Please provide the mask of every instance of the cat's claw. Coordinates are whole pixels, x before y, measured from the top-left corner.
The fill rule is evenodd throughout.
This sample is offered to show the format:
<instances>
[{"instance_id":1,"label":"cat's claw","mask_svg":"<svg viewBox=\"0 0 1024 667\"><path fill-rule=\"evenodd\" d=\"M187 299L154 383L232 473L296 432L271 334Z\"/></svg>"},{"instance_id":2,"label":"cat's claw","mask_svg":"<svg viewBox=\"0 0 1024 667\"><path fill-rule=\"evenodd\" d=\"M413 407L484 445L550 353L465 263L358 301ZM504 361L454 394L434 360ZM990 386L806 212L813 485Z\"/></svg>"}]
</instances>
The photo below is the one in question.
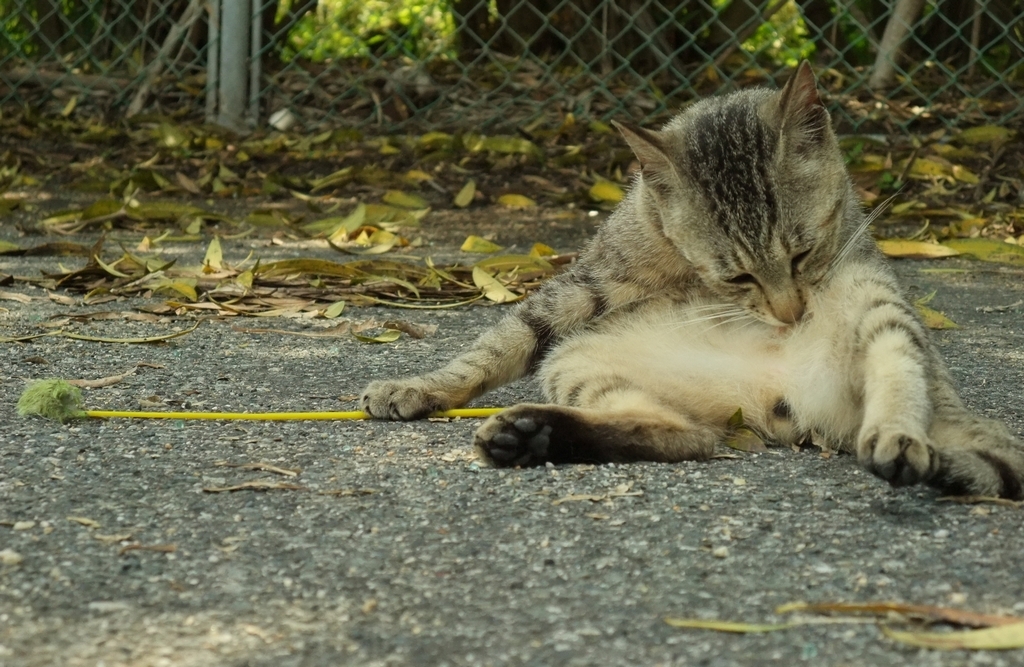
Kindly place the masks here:
<instances>
[{"instance_id":1,"label":"cat's claw","mask_svg":"<svg viewBox=\"0 0 1024 667\"><path fill-rule=\"evenodd\" d=\"M553 427L532 416L516 416L516 409L490 417L477 431L475 437L475 445L482 458L489 464L499 467L530 466L541 465L547 461Z\"/></svg>"},{"instance_id":2,"label":"cat's claw","mask_svg":"<svg viewBox=\"0 0 1024 667\"><path fill-rule=\"evenodd\" d=\"M929 480L934 475L938 460L932 447L924 437L916 437L897 431L874 429L863 433L858 441L857 452L859 462L870 472L896 486L906 486Z\"/></svg>"},{"instance_id":3,"label":"cat's claw","mask_svg":"<svg viewBox=\"0 0 1024 667\"><path fill-rule=\"evenodd\" d=\"M410 420L423 418L433 412L445 409L442 401L425 390L414 381L374 381L367 386L361 398L361 409L377 419Z\"/></svg>"}]
</instances>

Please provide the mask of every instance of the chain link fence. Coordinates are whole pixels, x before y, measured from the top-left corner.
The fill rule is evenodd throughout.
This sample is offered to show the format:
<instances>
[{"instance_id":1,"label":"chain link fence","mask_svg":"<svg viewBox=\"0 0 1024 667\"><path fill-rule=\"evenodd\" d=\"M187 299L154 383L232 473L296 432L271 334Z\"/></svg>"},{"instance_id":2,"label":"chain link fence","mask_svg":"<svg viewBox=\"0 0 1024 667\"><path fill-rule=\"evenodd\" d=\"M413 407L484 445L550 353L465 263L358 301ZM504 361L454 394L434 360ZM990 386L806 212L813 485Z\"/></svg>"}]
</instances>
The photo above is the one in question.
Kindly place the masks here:
<instances>
[{"instance_id":1,"label":"chain link fence","mask_svg":"<svg viewBox=\"0 0 1024 667\"><path fill-rule=\"evenodd\" d=\"M353 127L365 132L508 131L629 117L636 122L655 122L695 98L755 84L781 82L802 57L813 61L842 132L917 132L950 125L1018 122L1024 86L1024 5L1014 0L449 0L0 0L0 107L26 107L36 113L114 120L152 114L202 118L239 129L261 125L311 131Z\"/></svg>"}]
</instances>

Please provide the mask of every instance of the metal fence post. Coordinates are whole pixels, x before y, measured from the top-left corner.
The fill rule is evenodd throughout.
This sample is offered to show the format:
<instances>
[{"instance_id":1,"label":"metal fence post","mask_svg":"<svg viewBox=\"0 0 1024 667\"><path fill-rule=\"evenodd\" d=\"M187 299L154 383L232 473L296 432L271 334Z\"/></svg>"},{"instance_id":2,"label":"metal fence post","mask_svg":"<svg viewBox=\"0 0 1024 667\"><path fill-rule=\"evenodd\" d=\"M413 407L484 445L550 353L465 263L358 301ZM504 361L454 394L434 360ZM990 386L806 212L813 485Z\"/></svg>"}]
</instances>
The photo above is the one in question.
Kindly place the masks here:
<instances>
[{"instance_id":1,"label":"metal fence post","mask_svg":"<svg viewBox=\"0 0 1024 667\"><path fill-rule=\"evenodd\" d=\"M249 67L249 99L248 120L249 126L254 128L258 126L260 121L261 81L262 74L261 67L262 34L263 30L262 20L263 0L251 0L252 4L250 22L251 33Z\"/></svg>"},{"instance_id":2,"label":"metal fence post","mask_svg":"<svg viewBox=\"0 0 1024 667\"><path fill-rule=\"evenodd\" d=\"M208 48L206 62L207 79L206 86L205 123L213 124L217 123L218 93L219 88L220 18L221 4L219 0L211 0L208 4Z\"/></svg>"},{"instance_id":3,"label":"metal fence post","mask_svg":"<svg viewBox=\"0 0 1024 667\"><path fill-rule=\"evenodd\" d=\"M249 81L249 47L250 29L252 17L249 0L221 0L220 45L218 98L218 112L217 123L226 128L243 133L248 131L245 116L248 100L247 90Z\"/></svg>"}]
</instances>

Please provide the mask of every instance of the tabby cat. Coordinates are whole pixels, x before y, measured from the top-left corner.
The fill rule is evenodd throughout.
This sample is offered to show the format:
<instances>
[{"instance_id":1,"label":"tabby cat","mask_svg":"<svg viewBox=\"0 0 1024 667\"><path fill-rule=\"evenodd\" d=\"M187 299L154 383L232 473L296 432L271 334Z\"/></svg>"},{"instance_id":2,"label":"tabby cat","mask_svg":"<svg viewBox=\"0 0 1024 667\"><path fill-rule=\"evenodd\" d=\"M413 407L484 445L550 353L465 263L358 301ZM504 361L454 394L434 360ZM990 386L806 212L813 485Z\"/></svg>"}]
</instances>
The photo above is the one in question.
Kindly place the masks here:
<instances>
[{"instance_id":1,"label":"tabby cat","mask_svg":"<svg viewBox=\"0 0 1024 667\"><path fill-rule=\"evenodd\" d=\"M362 398L362 407L374 417L407 420L461 405L486 391L535 372L550 404L518 404L488 419L476 432L475 444L486 461L501 467L581 462L683 461L708 458L729 432L729 419L740 408L748 427L777 443L797 443L809 437L855 453L862 466L895 486L925 482L947 493L1022 498L1024 447L1002 424L967 411L914 309L904 299L891 269L875 247L852 185L810 66L805 61L782 90L752 89L697 102L657 132L617 124L642 166L631 190L569 270L545 284L478 340L471 349L435 372L400 380L371 382Z\"/></svg>"}]
</instances>

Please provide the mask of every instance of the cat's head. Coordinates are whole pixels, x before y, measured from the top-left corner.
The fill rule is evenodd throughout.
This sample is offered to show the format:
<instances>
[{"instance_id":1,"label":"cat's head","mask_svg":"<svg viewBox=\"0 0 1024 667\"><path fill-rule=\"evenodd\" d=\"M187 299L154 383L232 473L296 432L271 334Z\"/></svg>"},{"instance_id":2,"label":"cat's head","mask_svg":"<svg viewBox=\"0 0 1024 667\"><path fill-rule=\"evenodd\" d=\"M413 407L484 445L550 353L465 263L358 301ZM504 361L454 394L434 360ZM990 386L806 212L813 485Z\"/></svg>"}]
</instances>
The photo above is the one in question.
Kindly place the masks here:
<instances>
[{"instance_id":1,"label":"cat's head","mask_svg":"<svg viewBox=\"0 0 1024 667\"><path fill-rule=\"evenodd\" d=\"M804 317L809 291L825 277L852 225L855 229L858 208L828 114L819 97L814 76L806 60L782 90L753 89L707 99L693 105L656 132L618 125L641 163L640 195L648 212L656 212L664 233L699 274L709 289L725 300L743 306L760 319L774 325L791 325Z\"/></svg>"}]
</instances>

